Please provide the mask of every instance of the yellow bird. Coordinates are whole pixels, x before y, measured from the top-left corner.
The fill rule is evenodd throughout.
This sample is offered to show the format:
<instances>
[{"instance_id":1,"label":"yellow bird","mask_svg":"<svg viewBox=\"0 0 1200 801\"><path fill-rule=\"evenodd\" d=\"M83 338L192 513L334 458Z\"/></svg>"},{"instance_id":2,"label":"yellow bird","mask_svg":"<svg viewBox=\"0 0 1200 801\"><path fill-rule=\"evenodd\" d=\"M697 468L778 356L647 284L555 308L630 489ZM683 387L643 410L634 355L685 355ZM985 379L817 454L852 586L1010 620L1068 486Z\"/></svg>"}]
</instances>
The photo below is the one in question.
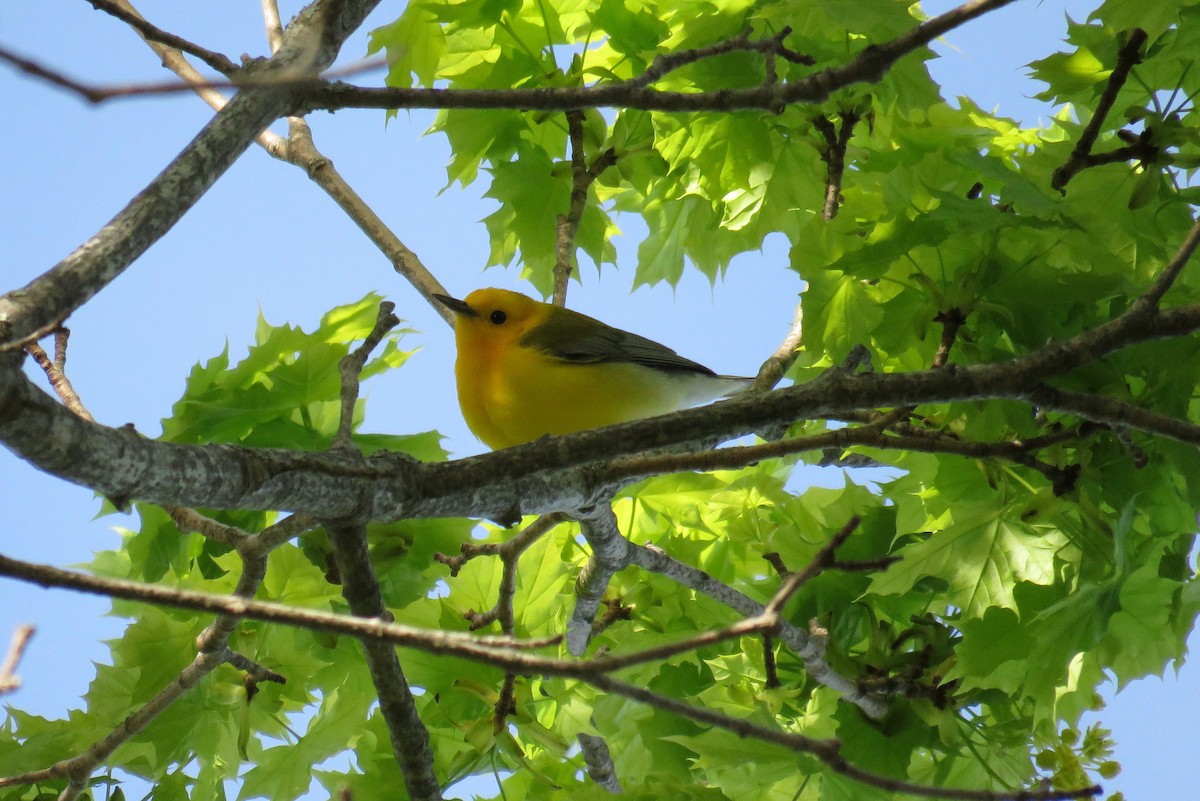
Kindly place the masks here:
<instances>
[{"instance_id":1,"label":"yellow bird","mask_svg":"<svg viewBox=\"0 0 1200 801\"><path fill-rule=\"evenodd\" d=\"M433 296L456 314L456 380L460 408L471 431L490 448L499 449L531 441L542 436L570 433L658 415L732 394L747 388L753 379L719 375L649 339L610 326L578 312L539 302L516 292L489 288L476 290L462 300L443 295Z\"/></svg>"}]
</instances>

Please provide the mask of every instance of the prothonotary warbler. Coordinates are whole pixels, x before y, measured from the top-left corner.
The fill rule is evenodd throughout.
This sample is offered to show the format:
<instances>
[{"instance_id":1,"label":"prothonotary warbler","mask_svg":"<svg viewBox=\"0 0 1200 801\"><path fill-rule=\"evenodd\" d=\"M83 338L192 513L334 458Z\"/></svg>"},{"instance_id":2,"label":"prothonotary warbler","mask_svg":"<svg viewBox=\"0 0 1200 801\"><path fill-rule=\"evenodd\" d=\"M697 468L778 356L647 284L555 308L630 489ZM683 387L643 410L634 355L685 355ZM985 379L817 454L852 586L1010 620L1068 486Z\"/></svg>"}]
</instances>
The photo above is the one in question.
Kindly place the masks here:
<instances>
[{"instance_id":1,"label":"prothonotary warbler","mask_svg":"<svg viewBox=\"0 0 1200 801\"><path fill-rule=\"evenodd\" d=\"M752 379L720 375L649 339L610 326L577 312L537 301L516 292L489 288L476 290L461 300L442 295L433 296L456 314L456 380L460 408L471 431L490 448L498 449L528 442L545 435L560 435L658 415L732 394L748 387Z\"/></svg>"}]
</instances>

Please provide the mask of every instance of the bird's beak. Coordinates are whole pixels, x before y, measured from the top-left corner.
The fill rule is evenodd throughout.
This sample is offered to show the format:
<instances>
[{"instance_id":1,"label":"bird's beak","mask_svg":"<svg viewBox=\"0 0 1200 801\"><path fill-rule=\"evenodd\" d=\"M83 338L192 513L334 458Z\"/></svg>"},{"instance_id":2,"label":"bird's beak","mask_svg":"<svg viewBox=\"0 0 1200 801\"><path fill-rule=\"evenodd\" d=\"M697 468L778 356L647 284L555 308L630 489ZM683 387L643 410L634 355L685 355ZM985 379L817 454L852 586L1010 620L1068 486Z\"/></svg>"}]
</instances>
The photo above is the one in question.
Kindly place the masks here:
<instances>
[{"instance_id":1,"label":"bird's beak","mask_svg":"<svg viewBox=\"0 0 1200 801\"><path fill-rule=\"evenodd\" d=\"M435 293L431 296L452 311L459 315L470 317L478 317L479 313L468 305L465 301L445 295Z\"/></svg>"}]
</instances>

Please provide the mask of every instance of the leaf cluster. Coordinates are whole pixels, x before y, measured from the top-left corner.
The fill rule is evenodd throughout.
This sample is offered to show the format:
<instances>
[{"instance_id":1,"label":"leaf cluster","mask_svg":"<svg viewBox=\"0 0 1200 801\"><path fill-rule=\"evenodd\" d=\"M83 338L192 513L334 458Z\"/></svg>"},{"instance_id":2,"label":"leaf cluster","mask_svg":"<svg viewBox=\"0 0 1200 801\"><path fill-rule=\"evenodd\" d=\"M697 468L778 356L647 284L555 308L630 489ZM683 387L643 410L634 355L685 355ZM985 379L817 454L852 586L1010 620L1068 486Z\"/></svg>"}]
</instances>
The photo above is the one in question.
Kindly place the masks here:
<instances>
[{"instance_id":1,"label":"leaf cluster","mask_svg":"<svg viewBox=\"0 0 1200 801\"><path fill-rule=\"evenodd\" d=\"M938 786L1017 792L1045 780L1070 789L1116 770L1104 731L1071 736L1111 675L1120 685L1179 661L1200 604L1191 558L1200 498L1200 456L1194 447L1007 400L861 411L882 428L945 443L1043 443L1016 459L1007 450L980 457L874 444L816 456L765 459L739 470L655 476L621 491L612 504L622 532L635 546L652 546L761 605L773 598L784 572L804 569L849 518L863 520L834 565L803 585L784 609L785 622L822 640L830 668L889 706L876 721L815 678L800 657L773 637L743 636L623 670L621 680L725 715L812 737L841 739L846 760L878 775ZM1200 3L1143 4L1107 0L1084 22L1070 24L1067 48L1032 65L1058 113L1033 129L986 112L968 99L946 103L918 55L900 61L876 84L846 88L821 105L737 113L586 110L583 122L584 164L615 157L589 184L574 243L600 268L613 262L620 214L644 224L633 285L677 280L691 267L716 280L736 256L784 236L791 268L805 279L803 342L789 378L809 382L862 345L882 372L924 371L947 349L951 364L991 364L1091 330L1126 311L1159 276L1192 225L1200 147L1194 99L1200 91ZM373 35L371 48L388 52L390 85L462 89L573 87L652 76L654 85L694 94L788 80L811 67L727 42L778 38L787 51L834 63L913 27L921 11L903 2L549 0L417 1ZM495 773L507 798L601 798L576 743L579 734L604 736L626 794L634 798L881 798L814 757L739 737L564 677L514 675L510 715L496 715L506 675L493 665L401 650L442 782ZM154 780L153 798L225 799L225 781L240 778L239 798L294 799L309 789L311 767L324 790L366 798L402 785L390 738L355 640L242 620L229 647L289 678L249 688L240 672L223 665L113 754L112 766ZM338 428L340 359L372 329L377 297L331 311L312 332L260 322L255 343L236 365L227 351L196 367L162 432L166 441L325 450ZM447 184L470 185L487 174L492 264L520 263L523 276L549 293L560 227L576 184L567 119L515 109L442 111L432 130L452 146ZM77 711L64 723L11 711L0 734L0 775L83 751L167 685L189 661L207 616L117 602L114 612L131 620ZM501 560L477 556L451 575L436 555L509 540L514 532L461 520L408 520L370 526L371 557L388 611L401 624L467 632L470 613L494 607L504 588ZM699 635L742 618L722 601L668 576L630 567L611 578L605 598L627 613L595 632L590 649L622 655ZM1130 347L1054 379L1055 388L1110 398L1181 420L1200 422L1194 335ZM238 555L199 534L184 532L159 508L138 505L140 527L90 566L98 574L229 594L238 580ZM513 636L552 639L568 624L575 581L592 557L576 524L560 524L523 551L515 577ZM321 530L272 550L258 598L326 611L347 611ZM1100 106L1122 46L1138 25L1148 40L1097 133L1096 154L1141 140L1141 151L1081 168L1062 194L1051 186ZM356 434L361 450L396 450L426 461L444 459L436 433ZM854 125L842 155L850 166L836 183L829 170L832 122ZM1171 307L1200 301L1200 278L1185 269L1163 302ZM819 434L862 421L852 414L797 422L791 436ZM407 355L391 336L361 376L401 367ZM216 519L256 532L276 521L275 514L217 511ZM828 463L854 457L886 469L828 475ZM37 798L37 787L8 791L1 798ZM950 313L965 322L947 338ZM840 213L821 213L831 193Z\"/></svg>"}]
</instances>

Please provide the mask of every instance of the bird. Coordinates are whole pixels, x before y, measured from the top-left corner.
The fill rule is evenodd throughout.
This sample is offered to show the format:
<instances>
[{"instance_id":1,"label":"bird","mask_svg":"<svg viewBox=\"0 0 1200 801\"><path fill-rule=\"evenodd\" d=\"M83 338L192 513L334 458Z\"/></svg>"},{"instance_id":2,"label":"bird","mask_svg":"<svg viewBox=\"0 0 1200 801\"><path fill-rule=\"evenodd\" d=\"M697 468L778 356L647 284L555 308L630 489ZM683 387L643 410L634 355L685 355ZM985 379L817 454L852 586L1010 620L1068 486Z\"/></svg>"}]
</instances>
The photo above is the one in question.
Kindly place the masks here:
<instances>
[{"instance_id":1,"label":"bird","mask_svg":"<svg viewBox=\"0 0 1200 801\"><path fill-rule=\"evenodd\" d=\"M520 293L496 288L475 289L462 300L439 293L432 296L454 314L456 347L455 371L459 406L471 432L493 451L521 444L549 435L566 434L663 414L734 394L751 386L752 378L721 375L655 341L611 326L576 311L538 301Z\"/></svg>"}]
</instances>

